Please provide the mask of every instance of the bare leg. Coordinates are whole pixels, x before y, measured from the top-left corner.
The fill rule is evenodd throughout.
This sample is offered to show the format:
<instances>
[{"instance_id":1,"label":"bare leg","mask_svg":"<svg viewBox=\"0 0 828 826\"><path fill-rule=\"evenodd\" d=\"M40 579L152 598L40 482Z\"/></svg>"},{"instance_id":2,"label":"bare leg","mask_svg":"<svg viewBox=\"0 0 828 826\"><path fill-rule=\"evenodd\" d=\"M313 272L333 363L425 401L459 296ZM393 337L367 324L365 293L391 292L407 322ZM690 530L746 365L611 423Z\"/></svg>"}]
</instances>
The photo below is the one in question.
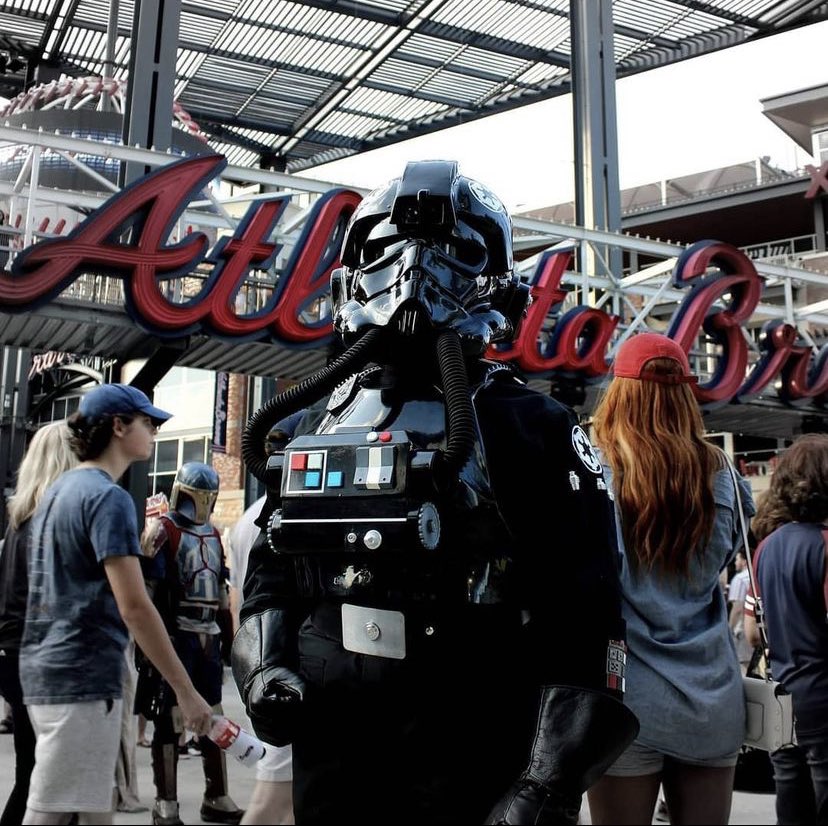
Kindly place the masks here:
<instances>
[{"instance_id":1,"label":"bare leg","mask_svg":"<svg viewBox=\"0 0 828 826\"><path fill-rule=\"evenodd\" d=\"M254 824L294 824L292 793L292 781L277 781L257 780L244 816L241 821L242 826L254 826Z\"/></svg>"},{"instance_id":2,"label":"bare leg","mask_svg":"<svg viewBox=\"0 0 828 826\"><path fill-rule=\"evenodd\" d=\"M606 775L587 791L591 822L597 826L601 826L614 824L618 826L639 826L652 823L661 780L661 773L627 777L610 776ZM668 806L672 805L668 798Z\"/></svg>"},{"instance_id":3,"label":"bare leg","mask_svg":"<svg viewBox=\"0 0 828 826\"><path fill-rule=\"evenodd\" d=\"M120 743L115 773L117 794L116 807L118 811L131 812L148 811L148 807L142 805L139 799L137 773L137 719L133 712L137 678L134 663L134 642L130 641L126 649L123 685L123 700Z\"/></svg>"},{"instance_id":4,"label":"bare leg","mask_svg":"<svg viewBox=\"0 0 828 826\"><path fill-rule=\"evenodd\" d=\"M81 812L78 816L78 822L79 826L105 826L114 822L114 811L108 812Z\"/></svg>"},{"instance_id":5,"label":"bare leg","mask_svg":"<svg viewBox=\"0 0 828 826\"><path fill-rule=\"evenodd\" d=\"M146 747L150 745L149 741L146 736L147 718L142 714L138 714L138 723L137 744Z\"/></svg>"},{"instance_id":6,"label":"bare leg","mask_svg":"<svg viewBox=\"0 0 828 826\"><path fill-rule=\"evenodd\" d=\"M730 816L735 767L719 768L696 766L679 763L668 758L665 761L664 776L663 780L667 804L672 824L679 826L686 824L696 824L700 826L715 826L727 824Z\"/></svg>"}]
</instances>

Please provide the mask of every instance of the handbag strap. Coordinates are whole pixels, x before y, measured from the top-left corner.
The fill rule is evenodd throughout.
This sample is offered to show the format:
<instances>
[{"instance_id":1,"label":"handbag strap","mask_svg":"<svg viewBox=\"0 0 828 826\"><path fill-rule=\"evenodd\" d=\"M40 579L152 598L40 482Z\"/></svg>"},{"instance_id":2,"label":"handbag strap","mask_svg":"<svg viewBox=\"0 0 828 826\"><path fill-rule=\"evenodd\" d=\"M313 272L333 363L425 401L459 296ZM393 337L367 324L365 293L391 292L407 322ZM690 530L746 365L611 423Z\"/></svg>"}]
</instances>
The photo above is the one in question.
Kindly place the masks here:
<instances>
[{"instance_id":1,"label":"handbag strap","mask_svg":"<svg viewBox=\"0 0 828 826\"><path fill-rule=\"evenodd\" d=\"M750 584L754 599L754 614L759 632L763 651L767 651L769 647L764 625L764 615L761 598L754 575L753 561L749 539L748 532L736 470L730 457L725 451L721 450L734 487L736 508L744 548L747 562Z\"/></svg>"}]
</instances>

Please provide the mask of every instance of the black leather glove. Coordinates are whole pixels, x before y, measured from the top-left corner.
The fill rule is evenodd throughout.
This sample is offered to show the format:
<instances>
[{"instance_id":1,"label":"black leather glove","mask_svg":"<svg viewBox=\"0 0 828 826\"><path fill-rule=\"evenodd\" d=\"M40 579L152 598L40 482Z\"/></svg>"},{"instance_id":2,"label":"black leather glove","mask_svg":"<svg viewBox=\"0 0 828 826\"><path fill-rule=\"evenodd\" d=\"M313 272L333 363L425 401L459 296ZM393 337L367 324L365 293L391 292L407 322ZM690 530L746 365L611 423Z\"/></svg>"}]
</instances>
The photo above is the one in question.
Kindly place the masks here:
<instances>
[{"instance_id":1,"label":"black leather glove","mask_svg":"<svg viewBox=\"0 0 828 826\"><path fill-rule=\"evenodd\" d=\"M285 611L274 609L250 616L241 626L233 641L231 659L233 674L248 715L258 736L270 743L281 746L291 742L301 717L305 690L304 680L286 663L288 646L288 628Z\"/></svg>"},{"instance_id":2,"label":"black leather glove","mask_svg":"<svg viewBox=\"0 0 828 826\"><path fill-rule=\"evenodd\" d=\"M601 692L570 687L552 686L542 690L535 741L532 748L529 765L492 810L486 820L486 824L536 824L540 826L577 823L582 794L601 776L634 739L638 732L639 724L634 714L618 700Z\"/></svg>"},{"instance_id":3,"label":"black leather glove","mask_svg":"<svg viewBox=\"0 0 828 826\"><path fill-rule=\"evenodd\" d=\"M578 823L581 800L581 794L573 794L566 798L555 794L545 787L529 779L522 778L511 785L506 795L502 797L497 806L492 810L486 823L491 824L562 824L573 825Z\"/></svg>"}]
</instances>

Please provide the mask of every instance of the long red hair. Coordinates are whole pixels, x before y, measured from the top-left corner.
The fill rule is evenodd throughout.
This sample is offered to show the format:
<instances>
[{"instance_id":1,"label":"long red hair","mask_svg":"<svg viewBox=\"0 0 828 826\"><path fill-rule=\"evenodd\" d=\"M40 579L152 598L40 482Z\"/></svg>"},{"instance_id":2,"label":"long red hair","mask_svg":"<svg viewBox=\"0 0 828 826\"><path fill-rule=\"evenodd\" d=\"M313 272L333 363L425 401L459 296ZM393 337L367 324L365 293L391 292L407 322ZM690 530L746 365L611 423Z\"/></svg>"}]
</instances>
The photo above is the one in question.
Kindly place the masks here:
<instances>
[{"instance_id":1,"label":"long red hair","mask_svg":"<svg viewBox=\"0 0 828 826\"><path fill-rule=\"evenodd\" d=\"M715 512L712 485L713 473L724 464L718 449L705 440L703 423L697 402L688 384L667 384L628 378L614 378L598 403L593 416L593 435L614 475L614 492L621 516L622 529L628 556L633 569L650 571L670 577L688 573L692 559L702 551L711 534ZM672 359L655 359L648 363L648 370L667 375L681 371Z\"/></svg>"}]
</instances>

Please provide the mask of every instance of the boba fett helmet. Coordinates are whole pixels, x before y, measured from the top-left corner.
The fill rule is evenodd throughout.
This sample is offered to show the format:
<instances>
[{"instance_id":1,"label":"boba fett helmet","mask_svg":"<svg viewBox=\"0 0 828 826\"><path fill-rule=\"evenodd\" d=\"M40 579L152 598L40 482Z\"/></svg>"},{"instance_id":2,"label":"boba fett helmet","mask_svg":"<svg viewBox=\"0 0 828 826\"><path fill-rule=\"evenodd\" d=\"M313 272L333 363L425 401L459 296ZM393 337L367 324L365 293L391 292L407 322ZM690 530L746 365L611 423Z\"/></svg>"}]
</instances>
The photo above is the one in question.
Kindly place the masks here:
<instances>
[{"instance_id":1,"label":"boba fett helmet","mask_svg":"<svg viewBox=\"0 0 828 826\"><path fill-rule=\"evenodd\" d=\"M203 524L208 521L216 502L219 490L219 475L212 466L198 462L186 462L177 472L170 496L170 509L180 513L196 524Z\"/></svg>"}]
</instances>

